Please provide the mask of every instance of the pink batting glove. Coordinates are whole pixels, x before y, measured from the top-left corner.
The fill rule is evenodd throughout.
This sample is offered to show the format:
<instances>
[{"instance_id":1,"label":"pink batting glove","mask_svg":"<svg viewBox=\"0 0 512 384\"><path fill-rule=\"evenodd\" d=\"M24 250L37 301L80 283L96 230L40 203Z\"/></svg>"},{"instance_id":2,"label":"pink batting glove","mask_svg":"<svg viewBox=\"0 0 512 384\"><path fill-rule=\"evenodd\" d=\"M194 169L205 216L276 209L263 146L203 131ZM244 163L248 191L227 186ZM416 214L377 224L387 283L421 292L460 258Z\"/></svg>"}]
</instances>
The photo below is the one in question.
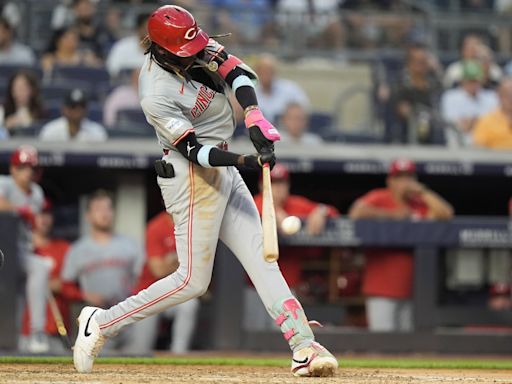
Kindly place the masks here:
<instances>
[{"instance_id":1,"label":"pink batting glove","mask_svg":"<svg viewBox=\"0 0 512 384\"><path fill-rule=\"evenodd\" d=\"M263 115L259 108L254 108L246 113L244 121L247 129L253 126L258 126L265 138L273 142L280 140L280 135L278 131Z\"/></svg>"}]
</instances>

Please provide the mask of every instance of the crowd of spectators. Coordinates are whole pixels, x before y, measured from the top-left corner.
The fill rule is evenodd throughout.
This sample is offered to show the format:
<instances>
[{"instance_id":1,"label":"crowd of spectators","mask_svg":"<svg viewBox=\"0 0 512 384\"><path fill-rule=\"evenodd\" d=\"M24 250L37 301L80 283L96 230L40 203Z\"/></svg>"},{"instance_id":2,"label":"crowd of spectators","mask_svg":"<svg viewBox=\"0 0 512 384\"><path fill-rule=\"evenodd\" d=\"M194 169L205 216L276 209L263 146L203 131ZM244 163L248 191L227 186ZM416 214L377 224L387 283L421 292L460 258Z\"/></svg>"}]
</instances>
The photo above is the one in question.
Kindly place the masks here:
<instances>
[{"instance_id":1,"label":"crowd of spectators","mask_svg":"<svg viewBox=\"0 0 512 384\"><path fill-rule=\"evenodd\" d=\"M0 103L0 139L19 136L39 136L45 140L51 140L46 123L57 118L70 121L70 112L75 112L77 121L86 126L95 126L93 135L82 133L91 128L69 127L69 134L60 135L60 140L105 140L109 136L134 135L138 137L152 134L144 123L134 126L142 120L137 94L137 71L145 57L140 42L146 34L147 11L136 13L121 7L123 2L113 2L99 13L99 3L92 0L75 0L70 2L64 1L53 10L51 25L52 33L45 49L36 51L32 47L20 43L16 36L18 19L10 3L5 6L0 21ZM500 66L494 59L494 53L484 35L469 32L461 42L460 59L442 64L420 35L409 33L402 43L395 42L395 48L405 48L405 59L378 80L375 102L384 128L379 142L471 146L489 146L487 141L474 139L474 128L481 116L500 110L496 89L506 78L511 65ZM187 2L188 7L196 10L215 9L204 21L208 28L233 32L226 42L230 47L256 41L260 44L268 40L280 41L283 31L291 35L305 34L303 42L309 49L318 47L330 50L334 56L350 46L383 45L382 36L370 44L373 29L360 20L366 11L402 10L401 2L349 1L228 1L207 0ZM315 125L317 111L313 110L307 94L300 85L278 74L279 59L260 51L253 66L259 77L257 95L261 109L276 126L282 126L286 141L293 143L317 143L328 140L344 129L333 124L320 132ZM74 95L80 90L88 102L87 108L69 107L69 95L74 89ZM123 119L123 111L139 111L138 118ZM510 133L504 130L505 143L510 140ZM376 63L382 62L386 68L385 59L377 58ZM234 136L246 136L241 129ZM500 144L499 149L509 148L508 144ZM502 118L508 119L508 113L501 113ZM358 39L367 42L354 43Z\"/></svg>"}]
</instances>

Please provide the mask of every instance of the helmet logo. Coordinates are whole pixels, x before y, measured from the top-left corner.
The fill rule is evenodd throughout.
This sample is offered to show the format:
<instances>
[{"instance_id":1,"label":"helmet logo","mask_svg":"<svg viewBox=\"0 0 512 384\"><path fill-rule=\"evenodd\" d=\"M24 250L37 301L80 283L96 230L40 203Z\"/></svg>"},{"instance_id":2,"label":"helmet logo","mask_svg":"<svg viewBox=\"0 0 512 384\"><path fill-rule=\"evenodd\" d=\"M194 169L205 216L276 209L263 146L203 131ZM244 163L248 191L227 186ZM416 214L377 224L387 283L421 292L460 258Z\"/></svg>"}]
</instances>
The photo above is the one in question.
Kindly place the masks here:
<instances>
[{"instance_id":1,"label":"helmet logo","mask_svg":"<svg viewBox=\"0 0 512 384\"><path fill-rule=\"evenodd\" d=\"M196 26L194 26L187 30L187 31L184 36L185 39L188 40L192 40L197 36L198 32L198 30Z\"/></svg>"}]
</instances>

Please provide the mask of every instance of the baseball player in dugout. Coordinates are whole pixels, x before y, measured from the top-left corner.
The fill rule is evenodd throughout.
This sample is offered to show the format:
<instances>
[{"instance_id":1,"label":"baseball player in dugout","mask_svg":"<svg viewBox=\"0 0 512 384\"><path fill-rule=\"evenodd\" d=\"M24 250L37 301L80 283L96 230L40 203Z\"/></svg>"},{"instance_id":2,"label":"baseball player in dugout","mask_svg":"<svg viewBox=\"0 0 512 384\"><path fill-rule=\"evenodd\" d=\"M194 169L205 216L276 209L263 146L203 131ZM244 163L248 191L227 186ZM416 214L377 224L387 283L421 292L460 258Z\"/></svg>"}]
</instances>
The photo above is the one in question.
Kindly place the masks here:
<instances>
[{"instance_id":1,"label":"baseball player in dugout","mask_svg":"<svg viewBox=\"0 0 512 384\"><path fill-rule=\"evenodd\" d=\"M50 273L49 288L55 298L59 310L64 322L66 329L70 329L69 308L69 301L66 299L60 275L66 253L69 249L70 245L68 241L61 239L53 238L51 233L53 228L54 221L52 203L47 199L45 199L41 213L35 216L35 224L32 237L35 254L41 257L45 257L49 258L54 262ZM46 312L47 316L46 320L45 331L48 336L49 348L49 353L65 353L67 349L59 338L57 322L55 315L50 309L48 304ZM23 315L22 335L29 335L31 314L27 307Z\"/></svg>"},{"instance_id":2,"label":"baseball player in dugout","mask_svg":"<svg viewBox=\"0 0 512 384\"><path fill-rule=\"evenodd\" d=\"M12 153L10 161L10 176L0 176L0 211L17 213L20 219L18 247L18 256L26 278L25 285L25 297L31 316L27 350L32 353L46 353L49 349L48 339L45 332L47 289L52 262L47 258L40 257L34 254L32 239L32 230L34 226L36 215L41 211L44 200L44 195L40 186L33 181L35 168L38 164L38 154L36 148L29 146L21 146Z\"/></svg>"},{"instance_id":3,"label":"baseball player in dugout","mask_svg":"<svg viewBox=\"0 0 512 384\"><path fill-rule=\"evenodd\" d=\"M366 306L368 326L371 331L386 332L396 331L401 332L412 331L413 321L412 294L414 273L413 266L413 256L410 250L402 249L365 249L366 264L363 274L363 294L367 297ZM407 159L397 159L391 163L386 182L388 187L373 190L358 199L349 210L349 217L353 219L368 219L421 220L429 219L440 220L447 220L453 218L453 207L439 195L417 180L415 163Z\"/></svg>"},{"instance_id":4,"label":"baseball player in dugout","mask_svg":"<svg viewBox=\"0 0 512 384\"><path fill-rule=\"evenodd\" d=\"M108 309L85 307L78 318L79 329L74 348L74 365L79 372L91 372L95 357L106 340L127 325L162 312L171 307L201 295L206 291L210 283L216 247L219 239L235 254L250 277L269 314L280 327L293 353L291 372L297 376L330 376L334 374L338 364L333 355L317 342L301 305L292 294L283 277L276 262L268 263L263 259L261 222L252 196L235 166L243 166L258 169L267 163L272 167L276 162L273 143L280 138L279 133L261 113L254 90L254 83L257 78L252 70L199 27L191 14L183 8L169 5L158 8L149 18L146 57L140 73L139 92L142 107L147 119L153 126L163 150L163 159L156 162L157 179L167 211L173 218L179 267L175 272L157 281L145 289ZM234 132L233 112L228 99L228 91L233 92L244 111L246 127L256 150L255 154L240 155L229 151L226 142Z\"/></svg>"}]
</instances>

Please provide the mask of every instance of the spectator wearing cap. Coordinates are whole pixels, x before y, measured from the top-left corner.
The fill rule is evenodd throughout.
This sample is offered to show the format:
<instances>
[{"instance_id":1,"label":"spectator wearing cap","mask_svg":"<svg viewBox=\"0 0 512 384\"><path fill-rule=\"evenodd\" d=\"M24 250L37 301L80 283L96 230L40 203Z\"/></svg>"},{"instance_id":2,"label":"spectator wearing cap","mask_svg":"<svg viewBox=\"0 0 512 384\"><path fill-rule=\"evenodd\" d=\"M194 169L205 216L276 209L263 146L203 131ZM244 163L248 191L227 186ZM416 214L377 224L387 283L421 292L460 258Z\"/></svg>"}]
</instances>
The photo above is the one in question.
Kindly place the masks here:
<instances>
[{"instance_id":1,"label":"spectator wearing cap","mask_svg":"<svg viewBox=\"0 0 512 384\"><path fill-rule=\"evenodd\" d=\"M55 298L63 319L66 329L70 329L69 303L63 294L63 287L60 275L65 256L70 247L70 243L65 240L52 237L52 231L54 223L53 208L52 204L47 198L44 202L41 213L35 216L35 223L32 238L35 254L40 257L47 258L53 262L48 285L48 289L51 291ZM48 336L50 353L65 353L66 349L64 348L59 336L56 322L51 311L47 306L46 314L47 312L45 331ZM30 317L31 317L30 311L26 307L23 318L22 333L25 337L29 332Z\"/></svg>"},{"instance_id":2,"label":"spectator wearing cap","mask_svg":"<svg viewBox=\"0 0 512 384\"><path fill-rule=\"evenodd\" d=\"M132 34L121 39L113 45L108 55L106 62L106 66L111 77L116 78L122 70L139 69L142 65L144 61L144 49L141 44L141 41L147 36L147 20L150 15L144 13L137 16L136 31Z\"/></svg>"},{"instance_id":3,"label":"spectator wearing cap","mask_svg":"<svg viewBox=\"0 0 512 384\"><path fill-rule=\"evenodd\" d=\"M23 65L30 66L35 63L35 56L32 50L28 47L15 41L13 28L7 20L6 18L0 17L0 65L4 64L15 65Z\"/></svg>"},{"instance_id":4,"label":"spectator wearing cap","mask_svg":"<svg viewBox=\"0 0 512 384\"><path fill-rule=\"evenodd\" d=\"M51 260L34 255L33 248L32 231L35 224L35 218L41 211L44 201L44 194L42 188L33 181L38 161L38 154L36 148L25 145L17 148L12 154L10 160L10 176L0 176L0 212L9 212L19 215L19 224L17 246L18 251L17 258L24 273L25 281L24 285L26 302L32 315L29 327L28 351L32 353L44 353L49 351L48 339L45 333L46 303L47 290L51 265Z\"/></svg>"},{"instance_id":5,"label":"spectator wearing cap","mask_svg":"<svg viewBox=\"0 0 512 384\"><path fill-rule=\"evenodd\" d=\"M271 172L272 191L278 231L281 236L291 235L283 225L283 221L290 216L297 216L303 223L305 232L310 235L318 235L324 231L328 219L338 217L339 213L335 207L316 202L302 196L290 194L290 177L288 167L278 163ZM318 247L297 247L287 246L280 249L279 265L284 277L291 289L297 291L302 283L302 264L307 260L322 257L326 249ZM250 287L246 292L245 303L245 328L253 330L263 330L272 327L272 320L265 316L266 312L258 298L254 288ZM262 193L253 197L260 215L262 211Z\"/></svg>"},{"instance_id":6,"label":"spectator wearing cap","mask_svg":"<svg viewBox=\"0 0 512 384\"><path fill-rule=\"evenodd\" d=\"M413 264L413 255L409 250L399 249L365 249L366 263L363 274L363 294L367 297L366 306L368 326L371 331L389 332L396 331L404 332L412 330L413 324L412 312ZM372 190L355 201L349 211L349 217L356 220L361 219L418 220L426 219L447 220L453 218L453 210L450 204L436 193L416 180L416 165L408 159L397 159L391 164L386 182L388 187Z\"/></svg>"},{"instance_id":7,"label":"spectator wearing cap","mask_svg":"<svg viewBox=\"0 0 512 384\"><path fill-rule=\"evenodd\" d=\"M62 109L62 116L49 122L43 126L39 137L43 141L83 141L90 142L104 141L108 138L105 128L101 125L86 118L87 110L87 98L84 92L80 89L72 89L65 97Z\"/></svg>"},{"instance_id":8,"label":"spectator wearing cap","mask_svg":"<svg viewBox=\"0 0 512 384\"><path fill-rule=\"evenodd\" d=\"M315 134L308 132L309 115L302 105L298 103L292 103L287 106L282 115L280 127L281 138L280 142L290 144L305 144L314 145L321 144L323 141L321 137Z\"/></svg>"},{"instance_id":9,"label":"spectator wearing cap","mask_svg":"<svg viewBox=\"0 0 512 384\"><path fill-rule=\"evenodd\" d=\"M483 69L479 62L475 61L465 61L463 65L463 77L461 85L459 87L445 91L442 96L441 101L441 112L443 119L454 127L460 138L461 144L466 145L471 144L471 134L477 119L481 116L495 109L498 105L498 99L495 91L482 88L483 74Z\"/></svg>"},{"instance_id":10,"label":"spectator wearing cap","mask_svg":"<svg viewBox=\"0 0 512 384\"><path fill-rule=\"evenodd\" d=\"M473 141L475 145L492 149L505 149L512 150L512 77L504 79L500 84L498 91L499 100L500 104L498 108L491 112L480 117L477 122L473 134Z\"/></svg>"}]
</instances>

